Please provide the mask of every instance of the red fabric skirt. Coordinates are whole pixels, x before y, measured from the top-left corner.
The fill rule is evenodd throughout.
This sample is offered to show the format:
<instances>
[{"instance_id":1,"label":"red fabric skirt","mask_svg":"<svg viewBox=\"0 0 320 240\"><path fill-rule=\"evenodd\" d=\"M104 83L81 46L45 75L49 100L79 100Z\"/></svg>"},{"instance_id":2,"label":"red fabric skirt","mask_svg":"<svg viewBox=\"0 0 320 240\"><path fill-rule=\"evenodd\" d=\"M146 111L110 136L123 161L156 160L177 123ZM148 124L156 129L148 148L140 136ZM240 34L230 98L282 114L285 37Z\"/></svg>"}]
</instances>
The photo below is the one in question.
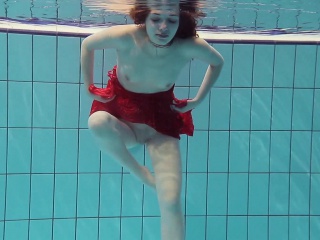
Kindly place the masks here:
<instances>
[{"instance_id":1,"label":"red fabric skirt","mask_svg":"<svg viewBox=\"0 0 320 240\"><path fill-rule=\"evenodd\" d=\"M186 134L192 137L194 130L193 120L192 118L191 111L184 113L179 113L171 109L171 105L175 105L179 107L182 107L186 105L187 100L180 100L176 99L173 92L174 87L167 91L147 94L143 93L137 93L126 90L120 83L118 80L116 72L117 66L115 66L112 70L108 72L109 80L105 89L98 88L92 85L88 88L90 92L107 98L111 98L115 96L115 98L107 103L103 103L96 100L93 101L90 113L90 115L97 111L105 111L120 119L134 123L139 123L146 124L155 129L157 132L180 139L180 134Z\"/></svg>"}]
</instances>

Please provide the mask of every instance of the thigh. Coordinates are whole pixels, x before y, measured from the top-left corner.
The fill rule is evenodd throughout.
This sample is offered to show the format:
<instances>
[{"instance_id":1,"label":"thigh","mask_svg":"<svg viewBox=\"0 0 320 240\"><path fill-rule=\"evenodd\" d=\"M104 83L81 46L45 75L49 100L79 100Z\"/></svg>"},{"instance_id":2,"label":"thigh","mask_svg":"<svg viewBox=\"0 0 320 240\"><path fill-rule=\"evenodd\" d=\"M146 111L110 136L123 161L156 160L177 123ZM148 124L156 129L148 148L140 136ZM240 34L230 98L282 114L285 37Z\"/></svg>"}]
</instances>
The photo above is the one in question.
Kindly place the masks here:
<instances>
[{"instance_id":1,"label":"thigh","mask_svg":"<svg viewBox=\"0 0 320 240\"><path fill-rule=\"evenodd\" d=\"M160 198L166 198L172 200L180 198L181 186L182 179L181 166L181 156L180 151L179 140L175 138L161 134L157 134L156 136L151 139L146 143L152 162L155 174L156 186L159 199Z\"/></svg>"},{"instance_id":2,"label":"thigh","mask_svg":"<svg viewBox=\"0 0 320 240\"><path fill-rule=\"evenodd\" d=\"M151 127L145 124L137 123L133 123L125 121L122 121L125 123L131 128L134 133L136 137L137 142L141 143L139 144L144 144L157 134L157 131Z\"/></svg>"},{"instance_id":3,"label":"thigh","mask_svg":"<svg viewBox=\"0 0 320 240\"><path fill-rule=\"evenodd\" d=\"M112 141L115 135L119 136L128 148L133 147L138 144L134 131L124 122L115 117L111 114L107 112L103 111L98 111L94 113L89 117L88 124L90 129L93 133L101 138L107 138L109 137L111 141Z\"/></svg>"}]
</instances>

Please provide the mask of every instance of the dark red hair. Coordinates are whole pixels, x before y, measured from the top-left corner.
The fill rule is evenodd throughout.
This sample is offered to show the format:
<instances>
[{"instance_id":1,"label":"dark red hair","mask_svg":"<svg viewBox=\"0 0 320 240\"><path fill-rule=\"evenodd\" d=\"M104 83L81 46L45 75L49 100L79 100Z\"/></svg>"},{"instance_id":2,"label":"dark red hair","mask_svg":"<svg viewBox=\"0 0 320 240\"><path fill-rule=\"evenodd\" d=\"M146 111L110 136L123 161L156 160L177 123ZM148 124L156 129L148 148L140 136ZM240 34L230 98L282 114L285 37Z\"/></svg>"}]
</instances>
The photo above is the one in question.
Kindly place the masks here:
<instances>
[{"instance_id":1,"label":"dark red hair","mask_svg":"<svg viewBox=\"0 0 320 240\"><path fill-rule=\"evenodd\" d=\"M196 29L197 25L197 19L206 15L198 9L197 5L197 1L193 0L188 0L186 1L180 1L179 5L180 9L179 22L179 26L177 31L175 37L182 38L197 37ZM135 24L144 24L151 10L147 5L147 0L137 0L134 6L130 11L129 15L133 20Z\"/></svg>"}]
</instances>

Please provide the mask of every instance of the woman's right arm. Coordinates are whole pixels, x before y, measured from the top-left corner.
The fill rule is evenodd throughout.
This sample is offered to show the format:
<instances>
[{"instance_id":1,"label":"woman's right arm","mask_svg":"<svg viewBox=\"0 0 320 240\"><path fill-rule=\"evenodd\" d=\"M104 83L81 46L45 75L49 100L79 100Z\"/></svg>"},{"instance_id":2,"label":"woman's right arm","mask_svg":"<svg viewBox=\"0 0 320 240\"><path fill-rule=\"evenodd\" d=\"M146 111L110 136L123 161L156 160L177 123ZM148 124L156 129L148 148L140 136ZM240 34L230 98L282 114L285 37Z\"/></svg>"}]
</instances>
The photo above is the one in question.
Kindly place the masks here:
<instances>
[{"instance_id":1,"label":"woman's right arm","mask_svg":"<svg viewBox=\"0 0 320 240\"><path fill-rule=\"evenodd\" d=\"M87 41L85 41L89 38L87 38L82 42L81 51L81 67L84 81L85 87L85 88L88 92L90 84L93 84L93 74L94 56L94 50L90 50L87 45Z\"/></svg>"},{"instance_id":2,"label":"woman's right arm","mask_svg":"<svg viewBox=\"0 0 320 240\"><path fill-rule=\"evenodd\" d=\"M110 48L121 50L119 49L124 49L127 45L130 34L128 34L128 26L114 26L102 31L96 33L84 39L81 46L81 65L83 76L85 87L90 95L89 88L92 83L93 85L94 73L94 50Z\"/></svg>"}]
</instances>

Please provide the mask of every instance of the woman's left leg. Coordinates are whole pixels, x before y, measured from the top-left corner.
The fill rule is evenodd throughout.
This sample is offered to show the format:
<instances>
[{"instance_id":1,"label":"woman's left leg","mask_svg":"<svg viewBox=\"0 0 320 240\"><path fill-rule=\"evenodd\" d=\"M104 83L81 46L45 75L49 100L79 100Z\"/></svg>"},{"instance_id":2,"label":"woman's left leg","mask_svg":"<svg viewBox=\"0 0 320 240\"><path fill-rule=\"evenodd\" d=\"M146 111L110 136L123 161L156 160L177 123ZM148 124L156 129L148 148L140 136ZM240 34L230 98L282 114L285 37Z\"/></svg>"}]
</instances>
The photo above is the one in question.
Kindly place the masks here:
<instances>
[{"instance_id":1,"label":"woman's left leg","mask_svg":"<svg viewBox=\"0 0 320 240\"><path fill-rule=\"evenodd\" d=\"M181 160L179 144L179 140L172 137L158 134L146 143L151 157L155 173L156 187L160 209L161 215L161 230L162 240L183 240L185 235L184 224L184 219L181 204L181 184L182 180L181 167Z\"/></svg>"}]
</instances>

